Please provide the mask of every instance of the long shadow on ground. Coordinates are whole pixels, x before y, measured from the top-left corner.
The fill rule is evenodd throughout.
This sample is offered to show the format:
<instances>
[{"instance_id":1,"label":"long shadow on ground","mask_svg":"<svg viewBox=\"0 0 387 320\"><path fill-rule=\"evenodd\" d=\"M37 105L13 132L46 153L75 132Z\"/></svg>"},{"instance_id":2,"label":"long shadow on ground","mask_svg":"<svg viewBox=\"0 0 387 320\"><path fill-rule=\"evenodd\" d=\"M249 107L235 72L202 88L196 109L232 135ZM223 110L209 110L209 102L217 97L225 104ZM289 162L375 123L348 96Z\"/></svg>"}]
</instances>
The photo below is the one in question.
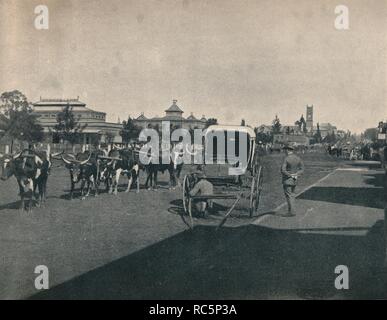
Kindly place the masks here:
<instances>
[{"instance_id":1,"label":"long shadow on ground","mask_svg":"<svg viewBox=\"0 0 387 320\"><path fill-rule=\"evenodd\" d=\"M334 270L337 265L347 265L350 273L350 289L344 292L340 290L340 298L387 298L385 284L376 271L382 263L384 255L383 224L381 220L362 236L347 236L327 234L318 234L272 229L251 225L235 228L222 228L217 231L212 227L201 226L179 234L68 281L51 289L32 296L31 299L262 299L285 298L337 298L338 291L334 287L335 274Z\"/></svg>"},{"instance_id":2,"label":"long shadow on ground","mask_svg":"<svg viewBox=\"0 0 387 320\"><path fill-rule=\"evenodd\" d=\"M381 188L361 188L339 187L313 187L296 198L301 199L319 201L323 201L332 203L336 203L360 206L382 209L384 208L384 203L383 199L384 195L384 190Z\"/></svg>"}]
</instances>

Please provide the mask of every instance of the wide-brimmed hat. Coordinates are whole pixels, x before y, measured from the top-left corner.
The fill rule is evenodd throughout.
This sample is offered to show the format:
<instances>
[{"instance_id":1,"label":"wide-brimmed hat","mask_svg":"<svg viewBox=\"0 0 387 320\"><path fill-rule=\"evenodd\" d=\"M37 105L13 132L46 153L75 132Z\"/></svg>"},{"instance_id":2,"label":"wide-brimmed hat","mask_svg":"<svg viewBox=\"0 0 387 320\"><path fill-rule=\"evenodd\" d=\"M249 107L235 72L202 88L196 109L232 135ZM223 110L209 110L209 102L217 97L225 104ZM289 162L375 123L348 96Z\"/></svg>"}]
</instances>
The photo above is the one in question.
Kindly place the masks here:
<instances>
[{"instance_id":1,"label":"wide-brimmed hat","mask_svg":"<svg viewBox=\"0 0 387 320\"><path fill-rule=\"evenodd\" d=\"M294 150L294 147L287 143L285 144L284 145L282 149L287 150Z\"/></svg>"},{"instance_id":2,"label":"wide-brimmed hat","mask_svg":"<svg viewBox=\"0 0 387 320\"><path fill-rule=\"evenodd\" d=\"M198 165L194 171L193 173L199 178L206 178L206 177L203 166L199 165Z\"/></svg>"}]
</instances>

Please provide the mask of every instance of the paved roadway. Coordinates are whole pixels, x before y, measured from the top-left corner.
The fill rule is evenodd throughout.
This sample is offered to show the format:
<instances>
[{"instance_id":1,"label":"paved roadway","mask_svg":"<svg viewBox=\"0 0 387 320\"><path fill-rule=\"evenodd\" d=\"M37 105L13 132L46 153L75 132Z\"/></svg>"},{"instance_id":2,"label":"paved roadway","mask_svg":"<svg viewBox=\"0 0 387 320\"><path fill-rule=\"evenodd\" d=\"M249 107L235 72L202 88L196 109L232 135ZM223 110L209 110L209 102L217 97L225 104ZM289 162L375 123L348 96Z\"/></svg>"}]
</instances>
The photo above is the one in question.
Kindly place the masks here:
<instances>
[{"instance_id":1,"label":"paved roadway","mask_svg":"<svg viewBox=\"0 0 387 320\"><path fill-rule=\"evenodd\" d=\"M379 221L383 219L384 215L383 210L383 202L381 185L382 181L381 170L370 169L361 162L353 162L353 164L338 168L333 171L315 183L299 191L296 202L296 216L289 218L280 216L287 212L287 206L284 202L274 210L276 214L263 216L257 219L254 224L271 228L286 230L299 230L303 232L349 235L364 235Z\"/></svg>"}]
</instances>

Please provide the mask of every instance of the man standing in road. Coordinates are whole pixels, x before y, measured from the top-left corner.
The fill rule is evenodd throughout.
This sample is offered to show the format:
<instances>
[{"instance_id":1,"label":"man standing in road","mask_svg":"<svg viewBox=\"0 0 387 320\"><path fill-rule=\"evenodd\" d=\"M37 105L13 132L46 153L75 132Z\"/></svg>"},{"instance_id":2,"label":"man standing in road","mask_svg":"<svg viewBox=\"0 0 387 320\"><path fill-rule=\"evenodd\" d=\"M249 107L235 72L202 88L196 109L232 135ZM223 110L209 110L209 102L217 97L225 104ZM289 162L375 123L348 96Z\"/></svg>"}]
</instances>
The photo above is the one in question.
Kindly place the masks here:
<instances>
[{"instance_id":1,"label":"man standing in road","mask_svg":"<svg viewBox=\"0 0 387 320\"><path fill-rule=\"evenodd\" d=\"M288 213L283 216L290 217L295 216L294 210L295 194L295 189L297 184L298 176L302 174L304 170L304 165L302 161L298 156L294 154L294 148L291 146L286 144L283 148L285 150L286 156L283 163L281 167L282 179L283 187L285 196L288 206Z\"/></svg>"}]
</instances>

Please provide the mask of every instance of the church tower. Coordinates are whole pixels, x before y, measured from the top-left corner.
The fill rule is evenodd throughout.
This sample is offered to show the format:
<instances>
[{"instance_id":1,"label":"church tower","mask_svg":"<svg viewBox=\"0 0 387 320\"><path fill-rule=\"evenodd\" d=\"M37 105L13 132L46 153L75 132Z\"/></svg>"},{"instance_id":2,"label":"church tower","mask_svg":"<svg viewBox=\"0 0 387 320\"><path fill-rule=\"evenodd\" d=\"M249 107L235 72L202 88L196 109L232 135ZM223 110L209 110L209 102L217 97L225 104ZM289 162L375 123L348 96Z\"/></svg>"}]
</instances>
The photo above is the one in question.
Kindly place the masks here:
<instances>
[{"instance_id":1,"label":"church tower","mask_svg":"<svg viewBox=\"0 0 387 320\"><path fill-rule=\"evenodd\" d=\"M306 124L307 132L313 133L313 105L309 106L308 104L306 107Z\"/></svg>"}]
</instances>

